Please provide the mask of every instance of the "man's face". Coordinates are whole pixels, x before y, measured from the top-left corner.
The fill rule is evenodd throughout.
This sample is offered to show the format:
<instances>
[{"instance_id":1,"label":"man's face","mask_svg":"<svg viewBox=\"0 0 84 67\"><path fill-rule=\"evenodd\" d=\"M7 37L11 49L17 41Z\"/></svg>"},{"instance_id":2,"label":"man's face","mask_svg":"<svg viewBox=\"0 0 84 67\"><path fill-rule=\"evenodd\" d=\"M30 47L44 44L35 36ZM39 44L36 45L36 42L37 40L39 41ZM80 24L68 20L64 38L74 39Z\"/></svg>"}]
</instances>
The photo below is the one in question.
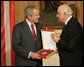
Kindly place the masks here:
<instances>
[{"instance_id":1,"label":"man's face","mask_svg":"<svg viewBox=\"0 0 84 67\"><path fill-rule=\"evenodd\" d=\"M39 10L38 9L34 9L31 17L31 21L35 23L38 23L39 18L40 18L39 14Z\"/></svg>"},{"instance_id":2,"label":"man's face","mask_svg":"<svg viewBox=\"0 0 84 67\"><path fill-rule=\"evenodd\" d=\"M59 10L61 9L58 8L56 17L57 17L59 22L64 23L64 13Z\"/></svg>"}]
</instances>

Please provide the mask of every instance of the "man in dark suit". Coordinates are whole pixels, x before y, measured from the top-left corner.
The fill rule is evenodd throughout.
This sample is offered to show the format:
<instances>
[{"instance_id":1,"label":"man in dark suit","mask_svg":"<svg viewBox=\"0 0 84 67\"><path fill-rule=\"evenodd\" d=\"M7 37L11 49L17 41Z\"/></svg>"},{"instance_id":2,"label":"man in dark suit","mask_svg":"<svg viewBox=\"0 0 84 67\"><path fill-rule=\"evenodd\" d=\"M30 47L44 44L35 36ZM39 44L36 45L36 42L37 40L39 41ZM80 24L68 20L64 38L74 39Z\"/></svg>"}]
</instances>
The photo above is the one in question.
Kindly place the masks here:
<instances>
[{"instance_id":1,"label":"man in dark suit","mask_svg":"<svg viewBox=\"0 0 84 67\"><path fill-rule=\"evenodd\" d=\"M65 25L64 29L63 29L60 37L55 34L52 34L51 36L55 42L56 42L59 55L60 59L60 65L63 66L82 66L83 54L83 33L82 28L78 21L72 16L73 11L72 10L69 6L70 5L64 4L60 6L59 5L57 12L58 12L57 16L60 23L61 22L65 24Z\"/></svg>"},{"instance_id":2,"label":"man in dark suit","mask_svg":"<svg viewBox=\"0 0 84 67\"><path fill-rule=\"evenodd\" d=\"M14 50L16 54L15 59L16 66L35 66L40 65L41 59L39 58L39 54L36 52L39 51L41 48L41 42L40 33L40 29L38 23L38 19L40 18L39 13L39 9L34 6L29 6L25 8L25 17L26 19L20 23L14 26L13 31L12 45L13 49Z\"/></svg>"}]
</instances>

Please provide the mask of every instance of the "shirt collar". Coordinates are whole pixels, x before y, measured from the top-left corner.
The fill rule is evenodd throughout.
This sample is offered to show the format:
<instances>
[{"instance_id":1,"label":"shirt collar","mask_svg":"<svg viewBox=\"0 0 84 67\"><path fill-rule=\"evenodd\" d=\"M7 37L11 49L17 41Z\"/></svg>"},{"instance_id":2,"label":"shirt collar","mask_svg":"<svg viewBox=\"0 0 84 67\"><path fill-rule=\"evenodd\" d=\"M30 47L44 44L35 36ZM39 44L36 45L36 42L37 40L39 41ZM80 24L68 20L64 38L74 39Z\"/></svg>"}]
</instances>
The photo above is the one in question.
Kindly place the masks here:
<instances>
[{"instance_id":1,"label":"shirt collar","mask_svg":"<svg viewBox=\"0 0 84 67\"><path fill-rule=\"evenodd\" d=\"M34 23L29 22L27 18L26 21L30 27L32 23L33 25Z\"/></svg>"},{"instance_id":2,"label":"shirt collar","mask_svg":"<svg viewBox=\"0 0 84 67\"><path fill-rule=\"evenodd\" d=\"M34 26L35 32L37 36L36 28L35 24L28 21L28 19L26 19L26 21L29 26L32 32L31 24L35 25Z\"/></svg>"},{"instance_id":3,"label":"shirt collar","mask_svg":"<svg viewBox=\"0 0 84 67\"><path fill-rule=\"evenodd\" d=\"M68 21L73 17L71 16L66 20L65 25L67 25Z\"/></svg>"}]
</instances>

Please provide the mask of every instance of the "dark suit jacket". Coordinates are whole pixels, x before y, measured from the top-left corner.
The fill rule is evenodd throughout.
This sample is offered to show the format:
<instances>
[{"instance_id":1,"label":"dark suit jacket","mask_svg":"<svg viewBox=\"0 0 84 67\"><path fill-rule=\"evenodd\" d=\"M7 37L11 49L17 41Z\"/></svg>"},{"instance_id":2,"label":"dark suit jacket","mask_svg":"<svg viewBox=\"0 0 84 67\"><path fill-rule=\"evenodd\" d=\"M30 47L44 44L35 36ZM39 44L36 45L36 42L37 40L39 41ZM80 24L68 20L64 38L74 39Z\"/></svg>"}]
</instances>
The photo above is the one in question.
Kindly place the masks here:
<instances>
[{"instance_id":1,"label":"dark suit jacket","mask_svg":"<svg viewBox=\"0 0 84 67\"><path fill-rule=\"evenodd\" d=\"M58 41L57 46L59 49L60 62L61 66L81 66L82 65L82 61L83 57L82 58L83 54L83 33L82 28L78 21L72 17L68 22L66 26L64 28L62 32L60 38L61 36L61 40Z\"/></svg>"},{"instance_id":2,"label":"dark suit jacket","mask_svg":"<svg viewBox=\"0 0 84 67\"><path fill-rule=\"evenodd\" d=\"M14 26L13 31L12 45L14 52L15 50L16 56L15 58L16 62L15 60L16 66L36 66L37 65L37 61L39 60L28 59L28 54L29 56L30 51L36 52L40 50L41 48L41 42L40 33L40 29L38 24L34 24L36 25L37 33L37 41L36 45L31 31L28 24L27 23L25 19L24 21Z\"/></svg>"}]
</instances>

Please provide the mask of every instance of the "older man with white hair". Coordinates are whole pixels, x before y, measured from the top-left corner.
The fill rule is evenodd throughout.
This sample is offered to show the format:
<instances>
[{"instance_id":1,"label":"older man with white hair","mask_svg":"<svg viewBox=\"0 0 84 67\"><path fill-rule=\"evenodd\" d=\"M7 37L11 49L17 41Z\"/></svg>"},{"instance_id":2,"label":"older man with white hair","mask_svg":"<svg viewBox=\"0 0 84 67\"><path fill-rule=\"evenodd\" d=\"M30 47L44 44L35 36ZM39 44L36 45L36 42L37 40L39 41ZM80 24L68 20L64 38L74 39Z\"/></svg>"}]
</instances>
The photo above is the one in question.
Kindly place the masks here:
<instances>
[{"instance_id":1,"label":"older man with white hair","mask_svg":"<svg viewBox=\"0 0 84 67\"><path fill-rule=\"evenodd\" d=\"M66 24L65 25L65 27L64 27L60 36L60 37L55 34L52 34L51 36L56 43L57 45L58 51L60 58L60 65L63 66L82 66L83 52L83 31L81 26L77 20L72 16L73 12L70 6L66 4L62 4L64 5L59 6L57 11L57 15L59 22Z\"/></svg>"}]
</instances>

